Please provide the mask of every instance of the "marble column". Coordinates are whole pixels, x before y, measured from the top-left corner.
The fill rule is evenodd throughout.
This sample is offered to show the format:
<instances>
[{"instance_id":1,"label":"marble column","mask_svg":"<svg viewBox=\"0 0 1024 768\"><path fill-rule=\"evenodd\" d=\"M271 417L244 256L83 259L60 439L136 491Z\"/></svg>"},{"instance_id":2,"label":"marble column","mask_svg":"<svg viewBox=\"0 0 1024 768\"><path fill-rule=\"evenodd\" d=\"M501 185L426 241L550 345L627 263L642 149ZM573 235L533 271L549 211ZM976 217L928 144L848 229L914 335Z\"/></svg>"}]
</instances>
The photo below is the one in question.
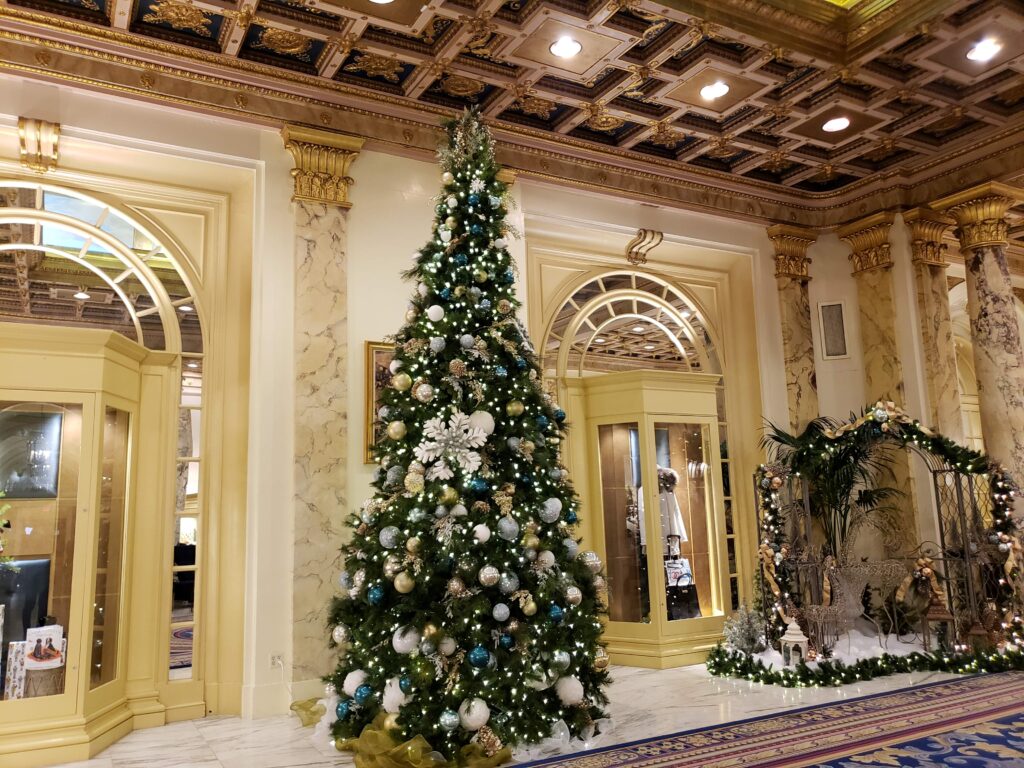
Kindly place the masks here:
<instances>
[{"instance_id":1,"label":"marble column","mask_svg":"<svg viewBox=\"0 0 1024 768\"><path fill-rule=\"evenodd\" d=\"M791 431L795 434L802 432L810 421L819 416L812 335L811 312L808 294L809 268L810 260L807 256L807 249L818 236L809 230L787 225L775 225L768 228L767 233L774 247L775 274L778 286L786 379Z\"/></svg>"},{"instance_id":2,"label":"marble column","mask_svg":"<svg viewBox=\"0 0 1024 768\"><path fill-rule=\"evenodd\" d=\"M946 245L941 240L953 221L926 208L917 208L903 213L902 217L910 232L912 258L925 377L928 395L928 412L920 416L927 424L951 439L958 441L962 439L963 428L955 349L950 314L949 291L947 277Z\"/></svg>"},{"instance_id":3,"label":"marble column","mask_svg":"<svg viewBox=\"0 0 1024 768\"><path fill-rule=\"evenodd\" d=\"M957 223L957 232L964 258L974 361L978 386L979 408L986 451L1008 468L1018 483L1024 483L1024 349L1014 307L1014 299L1006 257L1008 226L1006 212L1024 197L1024 190L991 181L934 202L932 208L948 213Z\"/></svg>"},{"instance_id":4,"label":"marble column","mask_svg":"<svg viewBox=\"0 0 1024 768\"><path fill-rule=\"evenodd\" d=\"M881 212L842 227L837 234L852 248L850 258L857 287L859 318L864 369L865 391L870 403L880 399L893 401L900 407L905 406L905 389L901 359L897 345L895 291L891 272L892 262L889 236L894 217L893 212ZM890 477L881 478L882 483L899 489L903 495L899 503L901 514L890 522L894 530L885 540L889 554L894 555L916 543L918 529L916 499L908 451L893 452Z\"/></svg>"},{"instance_id":5,"label":"marble column","mask_svg":"<svg viewBox=\"0 0 1024 768\"><path fill-rule=\"evenodd\" d=\"M348 417L346 404L347 326L347 248L348 170L364 140L328 132L287 126L282 133L286 148L294 158L295 290L295 399L294 496L291 678L297 681L318 678L332 669L335 661L327 649L327 612L342 565L343 520L347 517L346 472Z\"/></svg>"}]
</instances>

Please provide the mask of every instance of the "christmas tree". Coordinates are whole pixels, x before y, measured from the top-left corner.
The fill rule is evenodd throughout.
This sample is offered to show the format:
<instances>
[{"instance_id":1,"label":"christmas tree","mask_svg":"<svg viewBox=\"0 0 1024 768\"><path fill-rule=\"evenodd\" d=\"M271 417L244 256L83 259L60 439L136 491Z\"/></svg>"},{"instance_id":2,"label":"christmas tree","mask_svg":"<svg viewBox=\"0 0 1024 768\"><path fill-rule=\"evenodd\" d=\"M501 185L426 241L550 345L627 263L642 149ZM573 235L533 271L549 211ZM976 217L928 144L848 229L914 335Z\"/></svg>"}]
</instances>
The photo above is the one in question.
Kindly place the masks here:
<instances>
[{"instance_id":1,"label":"christmas tree","mask_svg":"<svg viewBox=\"0 0 1024 768\"><path fill-rule=\"evenodd\" d=\"M330 680L339 697L332 732L340 747L359 749L368 732L397 745L413 739L457 763L508 757L506 747L543 740L561 720L573 735L584 733L602 714L608 657L600 645L601 563L594 552L581 552L573 531L579 504L558 457L566 416L542 389L540 369L524 327L517 319L513 267L507 247L507 190L498 177L491 136L474 112L446 124L448 143L439 152L443 173L432 238L418 253L406 277L417 282L404 325L396 335L392 375L377 416L385 427L376 452L375 494L348 523L354 530L341 580L342 594L331 604L332 640L341 660Z\"/></svg>"}]
</instances>

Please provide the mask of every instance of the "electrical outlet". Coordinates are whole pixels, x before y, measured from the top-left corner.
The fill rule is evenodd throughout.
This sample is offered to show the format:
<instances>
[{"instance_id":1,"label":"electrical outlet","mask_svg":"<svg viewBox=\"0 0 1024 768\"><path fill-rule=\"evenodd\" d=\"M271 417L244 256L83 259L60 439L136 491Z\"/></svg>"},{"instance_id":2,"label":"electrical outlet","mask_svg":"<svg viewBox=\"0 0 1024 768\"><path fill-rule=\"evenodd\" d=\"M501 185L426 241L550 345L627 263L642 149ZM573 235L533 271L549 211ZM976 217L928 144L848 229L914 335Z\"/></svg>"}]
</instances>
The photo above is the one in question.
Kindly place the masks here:
<instances>
[{"instance_id":1,"label":"electrical outlet","mask_svg":"<svg viewBox=\"0 0 1024 768\"><path fill-rule=\"evenodd\" d=\"M270 662L270 667L273 668L279 667L283 669L283 655L278 653L279 654L271 654L269 658Z\"/></svg>"}]
</instances>

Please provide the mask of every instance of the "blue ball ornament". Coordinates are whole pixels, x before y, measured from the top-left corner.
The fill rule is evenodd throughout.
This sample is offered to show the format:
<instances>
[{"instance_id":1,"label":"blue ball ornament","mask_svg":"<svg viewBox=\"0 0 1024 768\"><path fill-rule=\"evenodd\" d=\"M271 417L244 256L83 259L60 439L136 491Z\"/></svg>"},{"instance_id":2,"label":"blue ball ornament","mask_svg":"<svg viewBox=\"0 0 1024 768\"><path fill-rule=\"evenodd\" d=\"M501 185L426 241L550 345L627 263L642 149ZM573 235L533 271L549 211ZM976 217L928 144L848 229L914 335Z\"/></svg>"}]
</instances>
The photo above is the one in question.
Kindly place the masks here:
<instances>
[{"instance_id":1,"label":"blue ball ornament","mask_svg":"<svg viewBox=\"0 0 1024 768\"><path fill-rule=\"evenodd\" d=\"M385 592L382 585L376 584L370 587L367 591L367 598L369 603L375 606L380 604L383 600Z\"/></svg>"},{"instance_id":2,"label":"blue ball ornament","mask_svg":"<svg viewBox=\"0 0 1024 768\"><path fill-rule=\"evenodd\" d=\"M506 634L500 635L499 643L500 647L506 650L509 650L513 648L515 644L515 640L513 636Z\"/></svg>"},{"instance_id":3,"label":"blue ball ornament","mask_svg":"<svg viewBox=\"0 0 1024 768\"><path fill-rule=\"evenodd\" d=\"M439 293L440 297L445 300L450 299L451 295L451 289L447 287L443 287Z\"/></svg>"},{"instance_id":4,"label":"blue ball ornament","mask_svg":"<svg viewBox=\"0 0 1024 768\"><path fill-rule=\"evenodd\" d=\"M514 282L515 278L514 272L511 268L506 270L503 276L504 282L510 284Z\"/></svg>"},{"instance_id":5,"label":"blue ball ornament","mask_svg":"<svg viewBox=\"0 0 1024 768\"><path fill-rule=\"evenodd\" d=\"M480 199L478 194L472 192L468 197L468 202L472 205L477 205Z\"/></svg>"},{"instance_id":6,"label":"blue ball ornament","mask_svg":"<svg viewBox=\"0 0 1024 768\"><path fill-rule=\"evenodd\" d=\"M549 609L549 617L552 621L556 623L560 623L564 616L564 612L562 608L556 604L552 604Z\"/></svg>"},{"instance_id":7,"label":"blue ball ornament","mask_svg":"<svg viewBox=\"0 0 1024 768\"><path fill-rule=\"evenodd\" d=\"M575 524L578 520L578 516L575 511L569 511L565 516L565 521L569 524Z\"/></svg>"},{"instance_id":8,"label":"blue ball ornament","mask_svg":"<svg viewBox=\"0 0 1024 768\"><path fill-rule=\"evenodd\" d=\"M557 408L554 413L555 419L559 422L564 422L566 418L566 414L564 410L560 408Z\"/></svg>"},{"instance_id":9,"label":"blue ball ornament","mask_svg":"<svg viewBox=\"0 0 1024 768\"><path fill-rule=\"evenodd\" d=\"M519 477L519 484L524 487L528 488L533 486L533 479L529 474L524 474Z\"/></svg>"},{"instance_id":10,"label":"blue ball ornament","mask_svg":"<svg viewBox=\"0 0 1024 768\"><path fill-rule=\"evenodd\" d=\"M469 483L471 490L478 493L482 493L488 491L488 484L482 477L474 477Z\"/></svg>"},{"instance_id":11,"label":"blue ball ornament","mask_svg":"<svg viewBox=\"0 0 1024 768\"><path fill-rule=\"evenodd\" d=\"M402 692L406 694L410 694L413 690L413 682L410 676L406 675L402 675L399 680L399 687Z\"/></svg>"},{"instance_id":12,"label":"blue ball ornament","mask_svg":"<svg viewBox=\"0 0 1024 768\"><path fill-rule=\"evenodd\" d=\"M367 702L373 695L373 689L371 685L364 683L357 688L353 697L357 704L361 705Z\"/></svg>"},{"instance_id":13,"label":"blue ball ornament","mask_svg":"<svg viewBox=\"0 0 1024 768\"><path fill-rule=\"evenodd\" d=\"M464 254L460 253L455 255L454 260L457 265L463 266L468 263L468 257Z\"/></svg>"},{"instance_id":14,"label":"blue ball ornament","mask_svg":"<svg viewBox=\"0 0 1024 768\"><path fill-rule=\"evenodd\" d=\"M477 645L470 650L468 656L469 663L476 668L483 668L488 665L490 658L490 653L487 648L482 645Z\"/></svg>"},{"instance_id":15,"label":"blue ball ornament","mask_svg":"<svg viewBox=\"0 0 1024 768\"><path fill-rule=\"evenodd\" d=\"M481 309L486 310L490 310L491 306L491 302L487 299L480 300L480 305Z\"/></svg>"},{"instance_id":16,"label":"blue ball ornament","mask_svg":"<svg viewBox=\"0 0 1024 768\"><path fill-rule=\"evenodd\" d=\"M542 429L546 428L550 424L548 417L540 413L535 419L537 426Z\"/></svg>"},{"instance_id":17,"label":"blue ball ornament","mask_svg":"<svg viewBox=\"0 0 1024 768\"><path fill-rule=\"evenodd\" d=\"M508 373L507 369L503 366L495 366L495 373L498 377L503 378L507 377Z\"/></svg>"},{"instance_id":18,"label":"blue ball ornament","mask_svg":"<svg viewBox=\"0 0 1024 768\"><path fill-rule=\"evenodd\" d=\"M347 699L344 699L339 701L336 707L336 715L339 720L345 720L349 714L351 706L351 700Z\"/></svg>"},{"instance_id":19,"label":"blue ball ornament","mask_svg":"<svg viewBox=\"0 0 1024 768\"><path fill-rule=\"evenodd\" d=\"M483 231L483 227L479 224L472 224L470 228L470 232L475 235L480 235Z\"/></svg>"},{"instance_id":20,"label":"blue ball ornament","mask_svg":"<svg viewBox=\"0 0 1024 768\"><path fill-rule=\"evenodd\" d=\"M519 357L521 358L517 358L515 362L518 369L522 370L527 367L527 361L523 358Z\"/></svg>"}]
</instances>

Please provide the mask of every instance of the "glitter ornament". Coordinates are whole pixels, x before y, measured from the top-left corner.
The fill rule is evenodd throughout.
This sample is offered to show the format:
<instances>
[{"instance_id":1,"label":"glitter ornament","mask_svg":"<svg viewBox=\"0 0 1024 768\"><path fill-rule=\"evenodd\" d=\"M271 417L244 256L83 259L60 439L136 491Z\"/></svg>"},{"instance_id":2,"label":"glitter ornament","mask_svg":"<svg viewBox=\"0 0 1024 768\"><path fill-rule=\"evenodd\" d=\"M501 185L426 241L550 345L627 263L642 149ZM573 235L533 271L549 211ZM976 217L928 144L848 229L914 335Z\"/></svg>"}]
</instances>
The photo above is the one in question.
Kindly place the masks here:
<instances>
[{"instance_id":1,"label":"glitter ornament","mask_svg":"<svg viewBox=\"0 0 1024 768\"><path fill-rule=\"evenodd\" d=\"M544 570L548 570L554 567L556 559L553 553L548 550L539 551L536 561L538 567Z\"/></svg>"},{"instance_id":2,"label":"glitter ornament","mask_svg":"<svg viewBox=\"0 0 1024 768\"><path fill-rule=\"evenodd\" d=\"M443 185L451 185L454 181L454 177L451 172L445 171L441 177Z\"/></svg>"},{"instance_id":3,"label":"glitter ornament","mask_svg":"<svg viewBox=\"0 0 1024 768\"><path fill-rule=\"evenodd\" d=\"M501 539L508 541L513 541L518 537L520 528L518 522L510 516L503 516L498 523L498 534Z\"/></svg>"},{"instance_id":4,"label":"glitter ornament","mask_svg":"<svg viewBox=\"0 0 1024 768\"><path fill-rule=\"evenodd\" d=\"M489 277L487 270L479 269L474 272L474 278L478 283L482 283L487 281Z\"/></svg>"},{"instance_id":5,"label":"glitter ornament","mask_svg":"<svg viewBox=\"0 0 1024 768\"><path fill-rule=\"evenodd\" d=\"M562 508L562 502L556 498L548 498L543 504L539 514L540 519L547 523L552 523L559 519Z\"/></svg>"},{"instance_id":6,"label":"glitter ornament","mask_svg":"<svg viewBox=\"0 0 1024 768\"><path fill-rule=\"evenodd\" d=\"M431 401L435 394L434 387L427 383L420 383L415 388L413 392L414 398L420 402L427 403Z\"/></svg>"},{"instance_id":7,"label":"glitter ornament","mask_svg":"<svg viewBox=\"0 0 1024 768\"><path fill-rule=\"evenodd\" d=\"M357 704L364 704L373 696L373 688L368 684L363 684L357 688L353 697Z\"/></svg>"},{"instance_id":8,"label":"glitter ornament","mask_svg":"<svg viewBox=\"0 0 1024 768\"><path fill-rule=\"evenodd\" d=\"M398 539L401 534L400 530L394 526L387 526L381 530L378 537L381 545L382 546L387 549L392 549L397 545Z\"/></svg>"},{"instance_id":9,"label":"glitter ornament","mask_svg":"<svg viewBox=\"0 0 1024 768\"><path fill-rule=\"evenodd\" d=\"M575 558L578 553L579 545L575 539L571 538L567 538L563 540L563 544L566 550L567 556L570 558Z\"/></svg>"},{"instance_id":10,"label":"glitter ornament","mask_svg":"<svg viewBox=\"0 0 1024 768\"><path fill-rule=\"evenodd\" d=\"M457 198L453 195L447 197L446 203L449 208L456 208L458 204Z\"/></svg>"},{"instance_id":11,"label":"glitter ornament","mask_svg":"<svg viewBox=\"0 0 1024 768\"><path fill-rule=\"evenodd\" d=\"M595 551L586 551L579 556L580 558L592 573L596 574L602 569L602 564L600 558Z\"/></svg>"},{"instance_id":12,"label":"glitter ornament","mask_svg":"<svg viewBox=\"0 0 1024 768\"><path fill-rule=\"evenodd\" d=\"M347 642L349 638L349 630L347 626L343 624L336 624L332 630L332 639L336 645L341 645Z\"/></svg>"},{"instance_id":13,"label":"glitter ornament","mask_svg":"<svg viewBox=\"0 0 1024 768\"><path fill-rule=\"evenodd\" d=\"M498 582L499 590L502 594L510 594L516 591L519 587L519 580L517 575L513 573L503 573Z\"/></svg>"},{"instance_id":14,"label":"glitter ornament","mask_svg":"<svg viewBox=\"0 0 1024 768\"><path fill-rule=\"evenodd\" d=\"M439 725L446 731L451 732L458 728L460 724L460 719L459 715L456 711L449 709L445 709L441 714L439 718Z\"/></svg>"},{"instance_id":15,"label":"glitter ornament","mask_svg":"<svg viewBox=\"0 0 1024 768\"><path fill-rule=\"evenodd\" d=\"M428 343L430 349L434 354L438 354L445 350L446 344L445 339L441 337L431 337Z\"/></svg>"},{"instance_id":16,"label":"glitter ornament","mask_svg":"<svg viewBox=\"0 0 1024 768\"><path fill-rule=\"evenodd\" d=\"M496 585L500 578L500 572L494 565L485 565L478 571L478 581L484 586L488 587Z\"/></svg>"},{"instance_id":17,"label":"glitter ornament","mask_svg":"<svg viewBox=\"0 0 1024 768\"><path fill-rule=\"evenodd\" d=\"M393 634L392 641L392 645L395 651L400 654L411 654L420 645L421 636L418 630L411 626L405 626L396 630Z\"/></svg>"},{"instance_id":18,"label":"glitter ornament","mask_svg":"<svg viewBox=\"0 0 1024 768\"><path fill-rule=\"evenodd\" d=\"M395 589L400 593L406 594L412 591L415 586L415 581L409 573L403 571L396 576L394 582Z\"/></svg>"},{"instance_id":19,"label":"glitter ornament","mask_svg":"<svg viewBox=\"0 0 1024 768\"><path fill-rule=\"evenodd\" d=\"M490 711L488 705L481 698L472 698L462 702L459 708L458 715L461 726L469 731L478 731L489 721L490 715Z\"/></svg>"},{"instance_id":20,"label":"glitter ornament","mask_svg":"<svg viewBox=\"0 0 1024 768\"><path fill-rule=\"evenodd\" d=\"M414 554L418 552L420 548L421 544L421 540L417 537L413 536L406 540L406 549L410 554Z\"/></svg>"},{"instance_id":21,"label":"glitter ornament","mask_svg":"<svg viewBox=\"0 0 1024 768\"><path fill-rule=\"evenodd\" d=\"M425 485L425 478L423 474L419 473L410 473L405 476L404 483L405 489L411 493L417 494L423 492ZM409 519L413 520L412 513L410 513Z\"/></svg>"},{"instance_id":22,"label":"glitter ornament","mask_svg":"<svg viewBox=\"0 0 1024 768\"><path fill-rule=\"evenodd\" d=\"M402 569L402 562L397 554L391 553L385 559L383 567L383 572L386 578L393 579Z\"/></svg>"},{"instance_id":23,"label":"glitter ornament","mask_svg":"<svg viewBox=\"0 0 1024 768\"><path fill-rule=\"evenodd\" d=\"M555 623L560 623L564 617L564 610L559 606L553 603L549 608L548 614L550 619Z\"/></svg>"},{"instance_id":24,"label":"glitter ornament","mask_svg":"<svg viewBox=\"0 0 1024 768\"><path fill-rule=\"evenodd\" d=\"M496 621L503 622L509 618L510 614L510 610L509 606L503 603L497 603L492 610L492 616Z\"/></svg>"},{"instance_id":25,"label":"glitter ornament","mask_svg":"<svg viewBox=\"0 0 1024 768\"><path fill-rule=\"evenodd\" d=\"M575 606L580 604L583 596L581 590L575 586L566 587L565 597L568 604Z\"/></svg>"},{"instance_id":26,"label":"glitter ornament","mask_svg":"<svg viewBox=\"0 0 1024 768\"><path fill-rule=\"evenodd\" d=\"M472 666L478 668L483 668L487 666L490 658L490 653L484 645L477 645L471 649L467 655L467 659Z\"/></svg>"},{"instance_id":27,"label":"glitter ornament","mask_svg":"<svg viewBox=\"0 0 1024 768\"><path fill-rule=\"evenodd\" d=\"M350 712L351 704L351 699L342 699L336 706L335 712L336 716L339 720L343 720L347 718Z\"/></svg>"},{"instance_id":28,"label":"glitter ornament","mask_svg":"<svg viewBox=\"0 0 1024 768\"><path fill-rule=\"evenodd\" d=\"M468 334L463 334L459 339L460 346L464 349L470 349L474 347L475 343L475 339L472 335Z\"/></svg>"},{"instance_id":29,"label":"glitter ornament","mask_svg":"<svg viewBox=\"0 0 1024 768\"><path fill-rule=\"evenodd\" d=\"M593 663L594 668L599 671L605 670L609 665L610 659L606 651L603 647L598 646L595 653L595 657Z\"/></svg>"}]
</instances>

